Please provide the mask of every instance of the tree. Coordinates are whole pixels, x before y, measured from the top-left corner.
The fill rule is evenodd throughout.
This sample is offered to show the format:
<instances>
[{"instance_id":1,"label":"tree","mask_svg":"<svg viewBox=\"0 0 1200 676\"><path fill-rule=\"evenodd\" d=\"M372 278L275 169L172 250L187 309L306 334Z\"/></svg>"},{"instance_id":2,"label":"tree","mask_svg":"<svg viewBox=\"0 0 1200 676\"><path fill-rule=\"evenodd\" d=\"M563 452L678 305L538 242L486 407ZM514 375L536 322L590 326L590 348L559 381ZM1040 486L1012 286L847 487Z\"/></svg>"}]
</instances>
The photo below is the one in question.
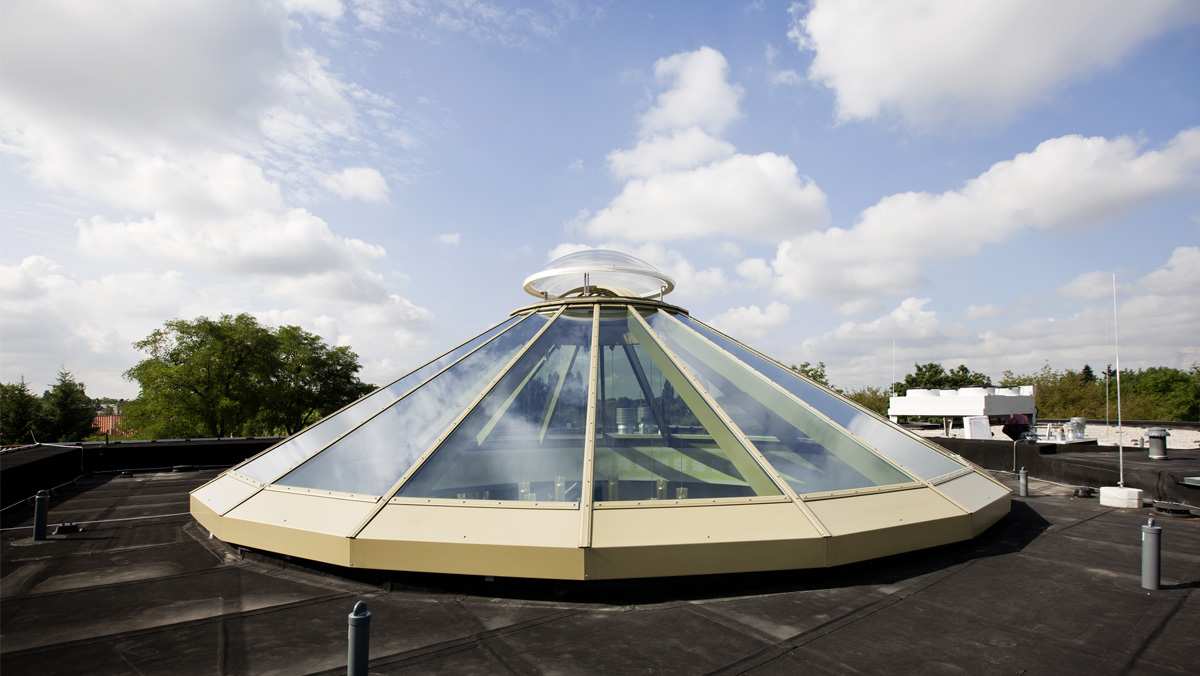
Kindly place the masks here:
<instances>
[{"instance_id":1,"label":"tree","mask_svg":"<svg viewBox=\"0 0 1200 676\"><path fill-rule=\"evenodd\" d=\"M914 364L915 372L911 374L906 375L904 381L895 385L896 394L902 396L906 394L909 388L949 388L972 387L985 387L991 384L990 377L985 374L974 372L961 364L956 368L947 372L941 364L932 362L925 364Z\"/></svg>"},{"instance_id":2,"label":"tree","mask_svg":"<svg viewBox=\"0 0 1200 676\"><path fill-rule=\"evenodd\" d=\"M875 386L866 386L849 390L843 393L847 398L880 415L886 417L890 402L890 394L887 389Z\"/></svg>"},{"instance_id":3,"label":"tree","mask_svg":"<svg viewBox=\"0 0 1200 676\"><path fill-rule=\"evenodd\" d=\"M1085 364L1079 376L1083 383L1090 384L1096 381L1096 377L1089 364Z\"/></svg>"},{"instance_id":4,"label":"tree","mask_svg":"<svg viewBox=\"0 0 1200 676\"><path fill-rule=\"evenodd\" d=\"M276 330L278 370L269 392L267 405L264 411L264 419L268 426L289 435L299 431L310 424L373 391L374 386L361 382L356 375L361 368L357 355L346 346L330 348L317 336L295 326L285 326Z\"/></svg>"},{"instance_id":5,"label":"tree","mask_svg":"<svg viewBox=\"0 0 1200 676\"><path fill-rule=\"evenodd\" d=\"M811 380L827 387L832 387L827 377L826 371L826 367L823 361L814 366L810 362L806 361L798 366L792 364L791 368Z\"/></svg>"},{"instance_id":6,"label":"tree","mask_svg":"<svg viewBox=\"0 0 1200 676\"><path fill-rule=\"evenodd\" d=\"M140 383L141 396L125 405L126 423L137 435L151 438L244 436L295 432L374 389L358 380L358 357L347 347L329 348L316 336L291 325L276 329L261 325L251 315L243 314L237 316L223 315L218 319L172 320L134 346L150 355L125 373L126 378Z\"/></svg>"},{"instance_id":7,"label":"tree","mask_svg":"<svg viewBox=\"0 0 1200 676\"><path fill-rule=\"evenodd\" d=\"M22 376L19 382L0 384L0 444L18 444L33 443L36 439L42 441L47 440L46 432L49 422L42 400L30 390Z\"/></svg>"},{"instance_id":8,"label":"tree","mask_svg":"<svg viewBox=\"0 0 1200 676\"><path fill-rule=\"evenodd\" d=\"M94 433L95 427L95 405L91 399L87 397L84 384L75 381L71 373L63 369L58 372L57 382L42 397L48 420L46 433L49 441L71 442L80 441Z\"/></svg>"}]
</instances>

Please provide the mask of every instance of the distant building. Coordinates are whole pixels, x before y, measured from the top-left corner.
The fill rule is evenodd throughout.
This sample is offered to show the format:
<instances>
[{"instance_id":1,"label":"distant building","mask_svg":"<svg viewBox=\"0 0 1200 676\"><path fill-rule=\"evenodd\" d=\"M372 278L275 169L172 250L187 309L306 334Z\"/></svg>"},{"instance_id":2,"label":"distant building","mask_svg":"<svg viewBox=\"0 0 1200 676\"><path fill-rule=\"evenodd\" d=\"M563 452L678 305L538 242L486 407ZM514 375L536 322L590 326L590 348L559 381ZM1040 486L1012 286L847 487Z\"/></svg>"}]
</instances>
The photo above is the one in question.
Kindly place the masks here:
<instances>
[{"instance_id":1,"label":"distant building","mask_svg":"<svg viewBox=\"0 0 1200 676\"><path fill-rule=\"evenodd\" d=\"M122 415L117 414L113 415L97 415L94 420L95 434L100 435L107 435L111 437L117 437L128 436L128 432L120 429Z\"/></svg>"}]
</instances>

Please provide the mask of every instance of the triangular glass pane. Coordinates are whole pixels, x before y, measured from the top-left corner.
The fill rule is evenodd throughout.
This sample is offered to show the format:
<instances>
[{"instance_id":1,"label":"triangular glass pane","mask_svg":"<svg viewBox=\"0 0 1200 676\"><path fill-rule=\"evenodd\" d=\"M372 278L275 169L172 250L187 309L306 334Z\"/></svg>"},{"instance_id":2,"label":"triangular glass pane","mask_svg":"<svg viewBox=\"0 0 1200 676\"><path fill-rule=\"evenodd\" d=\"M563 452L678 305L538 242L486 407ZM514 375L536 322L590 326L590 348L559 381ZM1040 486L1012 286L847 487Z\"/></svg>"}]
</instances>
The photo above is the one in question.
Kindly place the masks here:
<instances>
[{"instance_id":1,"label":"triangular glass pane","mask_svg":"<svg viewBox=\"0 0 1200 676\"><path fill-rule=\"evenodd\" d=\"M782 494L778 488L675 364L669 359L633 314L627 308L604 308L601 315L595 461L596 501L716 498Z\"/></svg>"},{"instance_id":2,"label":"triangular glass pane","mask_svg":"<svg viewBox=\"0 0 1200 676\"><path fill-rule=\"evenodd\" d=\"M644 310L643 314L660 339L697 379L717 403L797 493L804 494L909 482L913 480L857 441L712 344L660 311Z\"/></svg>"},{"instance_id":3,"label":"triangular glass pane","mask_svg":"<svg viewBox=\"0 0 1200 676\"><path fill-rule=\"evenodd\" d=\"M271 482L362 422L399 399L429 378L515 324L521 317L513 317L455 349L400 378L286 440L267 452L236 468L237 472L264 482Z\"/></svg>"},{"instance_id":4,"label":"triangular glass pane","mask_svg":"<svg viewBox=\"0 0 1200 676\"><path fill-rule=\"evenodd\" d=\"M579 502L582 480L592 328L591 307L565 311L526 352L400 489L396 497L557 502Z\"/></svg>"},{"instance_id":5,"label":"triangular glass pane","mask_svg":"<svg viewBox=\"0 0 1200 676\"><path fill-rule=\"evenodd\" d=\"M813 408L843 427L865 443L877 449L908 473L923 479L932 479L961 469L965 466L886 422L877 418L800 377L796 373L762 357L747 348L685 315L676 314L677 319L793 394Z\"/></svg>"},{"instance_id":6,"label":"triangular glass pane","mask_svg":"<svg viewBox=\"0 0 1200 676\"><path fill-rule=\"evenodd\" d=\"M378 496L387 492L421 454L549 320L541 314L534 314L419 387L276 482L283 485Z\"/></svg>"}]
</instances>

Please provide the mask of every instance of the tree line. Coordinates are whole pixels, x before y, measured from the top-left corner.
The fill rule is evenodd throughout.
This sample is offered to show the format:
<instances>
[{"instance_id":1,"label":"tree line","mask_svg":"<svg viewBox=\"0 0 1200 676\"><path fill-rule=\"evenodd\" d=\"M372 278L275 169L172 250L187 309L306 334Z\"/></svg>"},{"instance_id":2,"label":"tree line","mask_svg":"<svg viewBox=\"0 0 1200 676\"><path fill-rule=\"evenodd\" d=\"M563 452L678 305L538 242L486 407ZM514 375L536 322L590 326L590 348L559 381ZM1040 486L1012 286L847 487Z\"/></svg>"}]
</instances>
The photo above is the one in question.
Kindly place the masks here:
<instances>
[{"instance_id":1,"label":"tree line","mask_svg":"<svg viewBox=\"0 0 1200 676\"><path fill-rule=\"evenodd\" d=\"M24 444L80 441L93 433L96 409L93 401L86 396L84 384L76 381L68 370L60 369L56 383L39 397L31 389L23 377L17 382L0 384L0 444Z\"/></svg>"},{"instance_id":2,"label":"tree line","mask_svg":"<svg viewBox=\"0 0 1200 676\"><path fill-rule=\"evenodd\" d=\"M296 326L268 327L245 313L216 319L171 320L133 346L148 356L124 373L125 378L140 385L139 396L121 406L123 436L139 439L290 435L373 391L375 386L361 381L357 375L361 368L357 355L347 346L330 347L318 337ZM77 383L64 369L57 385L39 399L24 382L3 385L3 400L0 404L0 435L5 443L29 443L34 436L40 441L80 441L92 434L95 414L114 410L113 399L92 400L86 396L83 383Z\"/></svg>"},{"instance_id":3,"label":"tree line","mask_svg":"<svg viewBox=\"0 0 1200 676\"><path fill-rule=\"evenodd\" d=\"M1117 372L1109 366L1099 375L1087 364L1078 370L1052 368L1047 364L1032 374L1019 374L1007 369L996 386L1007 387L1036 384L1035 406L1039 417L1052 418L1086 417L1090 419L1116 418L1117 412ZM1122 369L1120 374L1121 414L1130 420L1200 421L1200 362L1185 370L1167 367L1153 367L1145 369ZM914 364L914 372L892 385L896 396L904 396L910 388L929 388L992 387L991 377L962 365L948 370L940 364ZM806 362L791 368L815 381L832 388L869 409L886 417L892 391L888 387L869 386L845 390L833 387L828 381L823 361L815 365Z\"/></svg>"}]
</instances>

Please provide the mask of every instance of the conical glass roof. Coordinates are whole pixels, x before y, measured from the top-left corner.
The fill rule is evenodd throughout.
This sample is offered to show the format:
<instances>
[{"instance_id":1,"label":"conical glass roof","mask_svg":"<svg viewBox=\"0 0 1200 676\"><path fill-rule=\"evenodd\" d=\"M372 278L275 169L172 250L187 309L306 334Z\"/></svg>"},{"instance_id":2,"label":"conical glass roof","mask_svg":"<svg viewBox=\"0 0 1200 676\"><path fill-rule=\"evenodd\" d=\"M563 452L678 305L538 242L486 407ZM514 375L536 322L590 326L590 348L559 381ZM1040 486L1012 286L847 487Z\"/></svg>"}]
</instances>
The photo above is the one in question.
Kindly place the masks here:
<instances>
[{"instance_id":1,"label":"conical glass roof","mask_svg":"<svg viewBox=\"0 0 1200 676\"><path fill-rule=\"evenodd\" d=\"M920 439L687 315L685 310L649 298L667 292L674 284L652 266L623 253L591 250L562 257L526 280L525 288L544 300L232 470L193 494L193 512L207 525L217 524L268 549L353 565L412 570L472 571L558 577L615 577L824 565L882 554L832 553L839 528L848 543L874 519L847 523L830 505L913 510L888 529L934 520L958 521L941 540L952 541L977 530L977 513L985 506L993 521L1007 511L1007 490L960 459ZM715 557L714 527L724 543L746 541L771 550L768 563L720 559L662 570L661 552L705 545ZM465 564L441 549L477 546L502 556L497 563ZM781 542L809 542L824 554L807 560ZM340 536L327 545L347 553L335 556L309 543ZM921 546L908 535L882 553ZM721 509L627 512L667 506ZM735 526L749 517L757 526Z\"/></svg>"}]
</instances>

